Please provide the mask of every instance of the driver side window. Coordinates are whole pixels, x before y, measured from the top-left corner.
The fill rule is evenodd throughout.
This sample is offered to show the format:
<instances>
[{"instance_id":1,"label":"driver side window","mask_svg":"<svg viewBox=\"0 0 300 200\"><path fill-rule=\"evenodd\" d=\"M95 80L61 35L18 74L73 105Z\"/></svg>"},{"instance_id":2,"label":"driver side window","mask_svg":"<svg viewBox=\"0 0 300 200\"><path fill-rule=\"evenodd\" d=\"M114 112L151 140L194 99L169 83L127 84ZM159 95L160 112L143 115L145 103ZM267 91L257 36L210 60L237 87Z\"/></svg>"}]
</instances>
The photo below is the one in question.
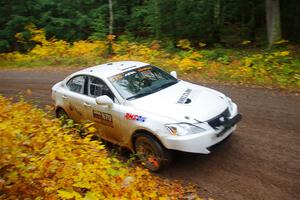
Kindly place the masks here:
<instances>
[{"instance_id":1,"label":"driver side window","mask_svg":"<svg viewBox=\"0 0 300 200\"><path fill-rule=\"evenodd\" d=\"M88 87L88 96L94 97L95 98L102 95L106 95L109 96L114 102L114 96L110 89L108 87L101 79L91 76L89 76Z\"/></svg>"}]
</instances>

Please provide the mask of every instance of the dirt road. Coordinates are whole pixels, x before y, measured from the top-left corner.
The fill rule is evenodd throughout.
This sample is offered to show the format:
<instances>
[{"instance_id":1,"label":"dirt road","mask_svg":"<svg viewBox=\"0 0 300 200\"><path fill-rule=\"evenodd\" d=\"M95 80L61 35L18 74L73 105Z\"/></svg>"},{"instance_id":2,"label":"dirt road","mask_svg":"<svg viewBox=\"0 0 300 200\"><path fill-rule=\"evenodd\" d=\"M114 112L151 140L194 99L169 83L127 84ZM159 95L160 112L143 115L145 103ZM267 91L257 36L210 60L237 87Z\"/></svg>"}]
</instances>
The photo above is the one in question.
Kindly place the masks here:
<instances>
[{"instance_id":1,"label":"dirt road","mask_svg":"<svg viewBox=\"0 0 300 200\"><path fill-rule=\"evenodd\" d=\"M216 85L208 85L223 92L232 98L239 106L239 108L244 117L235 133L225 142L214 148L210 155L195 155L178 153L171 167L160 174L164 177L181 180L199 185L199 191L201 196L211 197L215 199L238 200L244 199L293 200L300 199L300 96L280 91L253 88ZM57 71L44 70L38 71L27 70L29 71L0 71L0 94L7 96L11 96L31 88L32 94L30 97L35 103L41 106L51 103L50 92L52 85L62 79L73 70Z\"/></svg>"}]
</instances>

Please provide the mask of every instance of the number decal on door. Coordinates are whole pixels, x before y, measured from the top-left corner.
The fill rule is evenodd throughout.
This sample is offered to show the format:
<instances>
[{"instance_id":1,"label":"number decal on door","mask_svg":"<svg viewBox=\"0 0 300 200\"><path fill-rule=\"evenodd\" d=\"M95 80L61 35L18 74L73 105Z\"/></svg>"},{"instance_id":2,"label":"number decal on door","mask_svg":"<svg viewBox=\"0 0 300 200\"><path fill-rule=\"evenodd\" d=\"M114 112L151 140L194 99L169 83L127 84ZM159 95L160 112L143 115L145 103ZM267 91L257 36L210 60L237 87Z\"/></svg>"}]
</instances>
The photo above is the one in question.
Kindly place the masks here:
<instances>
[{"instance_id":1,"label":"number decal on door","mask_svg":"<svg viewBox=\"0 0 300 200\"><path fill-rule=\"evenodd\" d=\"M108 113L101 112L99 111L93 110L93 117L95 122L100 123L107 126L113 127L113 122L112 115Z\"/></svg>"}]
</instances>

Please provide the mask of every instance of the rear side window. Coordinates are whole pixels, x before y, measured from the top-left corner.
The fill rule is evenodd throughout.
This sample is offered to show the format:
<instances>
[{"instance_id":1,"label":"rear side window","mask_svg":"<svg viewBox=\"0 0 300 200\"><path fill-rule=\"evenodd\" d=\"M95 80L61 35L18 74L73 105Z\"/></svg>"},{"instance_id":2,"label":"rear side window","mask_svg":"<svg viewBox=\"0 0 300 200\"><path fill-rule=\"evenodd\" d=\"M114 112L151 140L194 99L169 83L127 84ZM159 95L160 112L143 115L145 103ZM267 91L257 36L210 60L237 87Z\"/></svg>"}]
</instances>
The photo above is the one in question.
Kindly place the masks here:
<instances>
[{"instance_id":1,"label":"rear side window","mask_svg":"<svg viewBox=\"0 0 300 200\"><path fill-rule=\"evenodd\" d=\"M84 92L85 76L78 76L74 77L68 81L67 86L71 91L82 94L84 93Z\"/></svg>"}]
</instances>

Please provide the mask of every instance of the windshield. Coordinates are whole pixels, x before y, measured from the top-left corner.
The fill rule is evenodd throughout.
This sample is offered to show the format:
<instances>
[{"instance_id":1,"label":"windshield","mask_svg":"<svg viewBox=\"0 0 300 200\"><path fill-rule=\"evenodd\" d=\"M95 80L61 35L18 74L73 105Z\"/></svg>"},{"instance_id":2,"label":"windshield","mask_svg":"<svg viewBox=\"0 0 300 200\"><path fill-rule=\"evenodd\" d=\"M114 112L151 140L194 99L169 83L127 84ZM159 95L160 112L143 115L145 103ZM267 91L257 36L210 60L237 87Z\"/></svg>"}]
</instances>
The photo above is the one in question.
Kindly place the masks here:
<instances>
[{"instance_id":1,"label":"windshield","mask_svg":"<svg viewBox=\"0 0 300 200\"><path fill-rule=\"evenodd\" d=\"M109 77L109 80L112 84L117 90L124 99L130 100L142 97L153 93L170 86L177 83L179 81L169 74L158 68L150 65L131 70Z\"/></svg>"}]
</instances>

